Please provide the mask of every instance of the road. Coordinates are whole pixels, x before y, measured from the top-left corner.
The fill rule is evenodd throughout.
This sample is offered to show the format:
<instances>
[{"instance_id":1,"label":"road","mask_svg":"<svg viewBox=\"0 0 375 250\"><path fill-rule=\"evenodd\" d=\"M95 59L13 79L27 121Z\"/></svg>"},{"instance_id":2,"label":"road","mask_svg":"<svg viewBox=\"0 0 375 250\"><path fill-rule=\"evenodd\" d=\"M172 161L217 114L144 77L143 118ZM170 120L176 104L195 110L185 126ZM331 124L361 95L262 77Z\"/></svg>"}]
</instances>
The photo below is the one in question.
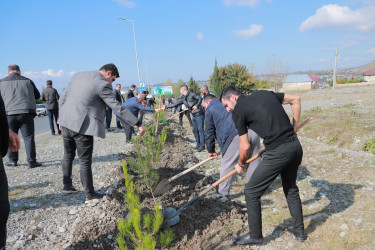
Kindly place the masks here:
<instances>
[{"instance_id":1,"label":"road","mask_svg":"<svg viewBox=\"0 0 375 250\"><path fill-rule=\"evenodd\" d=\"M35 140L36 144L37 144L50 139L53 138L51 134L50 133L49 123L48 116L42 116L38 117L38 116L34 118L35 134ZM22 134L20 130L18 134L20 138L22 140ZM23 141L21 141L21 149L25 148L24 147L24 145ZM56 133L57 135L57 130Z\"/></svg>"}]
</instances>

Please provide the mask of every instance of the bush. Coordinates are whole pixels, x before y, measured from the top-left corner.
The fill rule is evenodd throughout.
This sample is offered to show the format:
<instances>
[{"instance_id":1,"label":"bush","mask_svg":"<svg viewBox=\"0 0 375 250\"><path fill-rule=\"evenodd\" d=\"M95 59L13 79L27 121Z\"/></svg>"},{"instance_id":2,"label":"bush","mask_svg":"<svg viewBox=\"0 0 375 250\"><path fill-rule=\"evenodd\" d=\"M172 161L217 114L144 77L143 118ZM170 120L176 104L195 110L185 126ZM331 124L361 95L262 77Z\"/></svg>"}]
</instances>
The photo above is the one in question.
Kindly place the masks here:
<instances>
[{"instance_id":1,"label":"bush","mask_svg":"<svg viewBox=\"0 0 375 250\"><path fill-rule=\"evenodd\" d=\"M364 150L373 154L375 154L375 139L371 139L369 140L362 146L363 150Z\"/></svg>"},{"instance_id":2,"label":"bush","mask_svg":"<svg viewBox=\"0 0 375 250\"><path fill-rule=\"evenodd\" d=\"M130 219L124 218L118 219L117 225L119 232L116 238L120 250L128 249L129 244L133 249L144 250L155 249L158 241L162 249L163 248L167 247L170 243L173 237L172 229L168 228L161 232L160 231L163 221L163 215L158 203L155 204L155 209L153 213L148 213L143 216L141 214L141 208L140 197L134 187L134 183L131 181L131 177L128 173L125 161L122 166L124 174L126 193L124 197L129 210Z\"/></svg>"}]
</instances>

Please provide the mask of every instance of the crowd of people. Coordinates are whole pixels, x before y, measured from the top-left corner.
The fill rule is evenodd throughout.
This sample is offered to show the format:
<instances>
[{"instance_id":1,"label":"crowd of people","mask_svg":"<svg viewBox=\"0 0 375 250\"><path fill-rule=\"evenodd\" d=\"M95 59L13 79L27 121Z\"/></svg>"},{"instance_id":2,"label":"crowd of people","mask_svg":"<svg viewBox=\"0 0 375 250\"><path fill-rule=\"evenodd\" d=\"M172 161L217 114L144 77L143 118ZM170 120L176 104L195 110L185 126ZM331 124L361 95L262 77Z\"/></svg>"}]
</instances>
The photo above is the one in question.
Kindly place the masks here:
<instances>
[{"instance_id":1,"label":"crowd of people","mask_svg":"<svg viewBox=\"0 0 375 250\"><path fill-rule=\"evenodd\" d=\"M249 233L234 239L234 243L242 245L259 244L263 242L260 200L265 191L280 173L284 192L294 224L289 230L300 242L305 240L301 202L298 188L296 184L297 170L301 162L303 152L296 133L298 129L301 107L301 100L298 96L261 90L246 96L233 86L226 87L219 98L210 92L207 86L202 86L200 95L189 90L188 86L182 85L179 90L181 96L177 98L168 98L168 105L162 100L163 104L158 108L153 108L156 99L146 91L136 95L136 86L132 84L125 100L120 91L122 86L118 83L113 90L112 83L120 76L117 67L113 64L106 64L98 70L75 73L60 97L50 80L41 95L32 80L22 76L18 65L9 65L8 76L0 80L0 95L1 151L3 158L6 153L9 160L4 166L17 166L20 141L17 135L20 129L23 136L29 169L43 165L36 160L34 118L36 114L36 98L45 101L50 125L51 134L62 134L64 153L62 161L63 185L62 192L68 194L78 192L72 182L72 170L74 157L78 155L80 167L80 178L86 197L86 204L105 195L95 191L91 166L94 141L94 137L105 138L105 132L111 132L112 112L116 117L116 127L124 131L126 144L130 142L135 127L139 129L138 135L144 135L143 116L144 112L159 112L164 109L172 109L179 112L179 122L181 126L183 115L187 116L195 139L194 150L201 152L207 149L208 157L217 158L221 152L220 178L224 176L235 168L238 173L247 172L247 182L245 192L249 225ZM6 224L9 213L8 188L7 179L2 160L0 163L0 250L6 245ZM209 194L210 198L217 199L221 202L227 201L233 178L229 178L220 184L217 191ZM263 138L266 151L263 155L248 166L246 160L260 152L260 138ZM282 106L290 103L293 114L293 124L290 124L289 119ZM219 144L220 152L215 152L215 142Z\"/></svg>"}]
</instances>

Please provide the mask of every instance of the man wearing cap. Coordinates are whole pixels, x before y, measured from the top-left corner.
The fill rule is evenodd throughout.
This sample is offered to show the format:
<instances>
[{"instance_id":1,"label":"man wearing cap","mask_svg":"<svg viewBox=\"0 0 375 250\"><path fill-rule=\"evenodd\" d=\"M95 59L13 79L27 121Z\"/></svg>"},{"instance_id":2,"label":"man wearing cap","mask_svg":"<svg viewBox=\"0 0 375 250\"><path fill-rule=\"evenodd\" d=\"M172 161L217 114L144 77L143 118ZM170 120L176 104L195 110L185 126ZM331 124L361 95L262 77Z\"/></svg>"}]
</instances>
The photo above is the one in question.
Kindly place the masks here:
<instances>
[{"instance_id":1,"label":"man wearing cap","mask_svg":"<svg viewBox=\"0 0 375 250\"><path fill-rule=\"evenodd\" d=\"M41 100L46 102L46 106L47 114L49 119L51 134L55 136L54 121L54 119L56 123L56 127L58 131L58 134L62 134L57 123L58 117L58 103L59 95L56 89L52 87L53 84L51 80L47 80L46 84L47 86L43 91L41 96Z\"/></svg>"},{"instance_id":2,"label":"man wearing cap","mask_svg":"<svg viewBox=\"0 0 375 250\"><path fill-rule=\"evenodd\" d=\"M76 151L79 157L81 182L86 196L86 202L101 198L105 195L95 192L93 184L93 178L91 166L94 141L92 137L97 136L103 138L105 137L104 117L105 117L105 106L108 106L119 115L131 126L138 126L140 130L139 134L143 135L145 130L142 124L130 111L125 108L114 98L113 94L112 83L119 75L117 67L113 64L106 64L97 71L80 72L73 75L70 82L61 96L59 104L60 114L58 122L61 126L64 148L64 156L62 161L63 183L63 193L72 193L77 191L72 183L72 166Z\"/></svg>"},{"instance_id":3,"label":"man wearing cap","mask_svg":"<svg viewBox=\"0 0 375 250\"><path fill-rule=\"evenodd\" d=\"M8 76L0 80L0 91L4 102L9 128L12 131L17 134L20 129L24 141L27 158L28 168L34 168L43 165L36 160L35 136L34 118L36 115L36 100L40 98L40 94L33 81L21 75L21 71L18 65L13 64L8 66ZM5 166L17 166L18 158L18 152L13 152L9 149L8 154L9 161L5 163Z\"/></svg>"}]
</instances>

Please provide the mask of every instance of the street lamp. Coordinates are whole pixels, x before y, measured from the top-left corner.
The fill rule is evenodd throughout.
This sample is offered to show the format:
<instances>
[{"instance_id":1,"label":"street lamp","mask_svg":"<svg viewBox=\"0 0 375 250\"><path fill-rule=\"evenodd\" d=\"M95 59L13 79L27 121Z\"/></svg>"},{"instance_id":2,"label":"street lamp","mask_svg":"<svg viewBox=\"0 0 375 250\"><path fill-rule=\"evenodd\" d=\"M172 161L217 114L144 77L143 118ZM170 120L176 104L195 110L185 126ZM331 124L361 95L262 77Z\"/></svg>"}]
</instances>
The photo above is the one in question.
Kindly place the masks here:
<instances>
[{"instance_id":1,"label":"street lamp","mask_svg":"<svg viewBox=\"0 0 375 250\"><path fill-rule=\"evenodd\" d=\"M145 63L146 69L146 83L149 88L149 82L148 69L148 65L146 61L142 59L140 61Z\"/></svg>"},{"instance_id":2,"label":"street lamp","mask_svg":"<svg viewBox=\"0 0 375 250\"><path fill-rule=\"evenodd\" d=\"M135 48L136 57L137 65L138 79L138 83L140 83L140 76L139 67L138 56L136 43L135 28L134 24L134 20L132 20L124 18L118 18L118 19L130 22L133 24L133 32L134 36Z\"/></svg>"}]
</instances>

